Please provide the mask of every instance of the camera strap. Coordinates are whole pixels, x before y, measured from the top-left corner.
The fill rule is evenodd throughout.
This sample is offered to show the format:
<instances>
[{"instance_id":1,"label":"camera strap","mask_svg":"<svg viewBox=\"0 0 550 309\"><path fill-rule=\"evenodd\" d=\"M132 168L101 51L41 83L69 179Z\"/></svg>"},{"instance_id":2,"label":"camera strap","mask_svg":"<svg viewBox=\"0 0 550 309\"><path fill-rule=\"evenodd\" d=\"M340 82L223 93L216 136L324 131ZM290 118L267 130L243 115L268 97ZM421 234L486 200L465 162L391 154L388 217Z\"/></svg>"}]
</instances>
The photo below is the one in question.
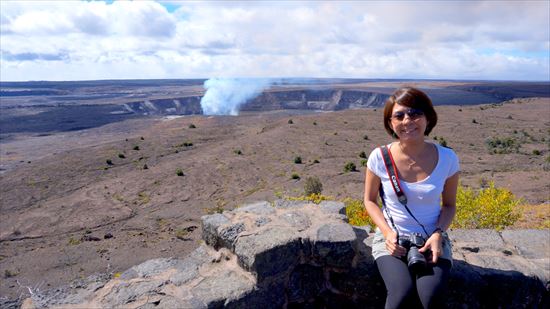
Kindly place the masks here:
<instances>
[{"instance_id":1,"label":"camera strap","mask_svg":"<svg viewBox=\"0 0 550 309\"><path fill-rule=\"evenodd\" d=\"M412 218L420 225L427 236L429 236L425 228L416 218L409 209L407 205L407 198L402 189L400 183L394 161L390 151L384 144L380 148L385 165L389 178L390 182L399 201L405 208ZM384 207L389 217L392 224L397 232L397 229L395 225L387 207ZM383 202L383 191L381 186L380 194Z\"/></svg>"}]
</instances>

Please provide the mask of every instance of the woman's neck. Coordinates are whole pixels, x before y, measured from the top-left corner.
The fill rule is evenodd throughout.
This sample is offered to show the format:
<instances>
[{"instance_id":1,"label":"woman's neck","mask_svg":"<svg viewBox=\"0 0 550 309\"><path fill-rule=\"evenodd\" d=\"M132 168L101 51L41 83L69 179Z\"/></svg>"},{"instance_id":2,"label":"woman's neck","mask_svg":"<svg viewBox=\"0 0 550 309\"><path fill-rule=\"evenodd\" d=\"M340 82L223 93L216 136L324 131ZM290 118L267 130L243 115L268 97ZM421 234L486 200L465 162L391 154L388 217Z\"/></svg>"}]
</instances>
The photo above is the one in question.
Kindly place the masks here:
<instances>
[{"instance_id":1,"label":"woman's neck","mask_svg":"<svg viewBox=\"0 0 550 309\"><path fill-rule=\"evenodd\" d=\"M401 151L405 154L411 157L416 157L420 155L424 152L426 148L426 144L424 140L420 140L422 141L407 141L409 142L398 141L398 145Z\"/></svg>"}]
</instances>

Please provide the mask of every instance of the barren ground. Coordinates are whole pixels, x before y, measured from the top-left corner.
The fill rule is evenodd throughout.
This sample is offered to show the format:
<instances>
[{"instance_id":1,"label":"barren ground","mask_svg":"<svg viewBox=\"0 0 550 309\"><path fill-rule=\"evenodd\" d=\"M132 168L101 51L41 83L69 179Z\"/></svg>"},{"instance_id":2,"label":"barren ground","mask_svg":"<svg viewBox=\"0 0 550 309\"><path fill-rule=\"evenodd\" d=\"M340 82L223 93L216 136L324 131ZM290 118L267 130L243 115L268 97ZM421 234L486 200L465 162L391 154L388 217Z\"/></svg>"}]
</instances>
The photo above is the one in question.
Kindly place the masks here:
<instances>
[{"instance_id":1,"label":"barren ground","mask_svg":"<svg viewBox=\"0 0 550 309\"><path fill-rule=\"evenodd\" d=\"M12 164L17 167L1 175L0 270L0 297L16 298L28 292L23 286L44 290L96 273L119 272L148 259L162 257L183 257L200 244L200 217L219 208L229 209L248 202L300 195L307 176L317 176L323 182L324 194L336 198L362 199L364 170L359 155L391 140L383 129L381 108L295 115L283 112L214 117L196 116L165 120L131 120L89 130L30 137L22 135L1 144L3 164ZM494 181L498 186L507 188L530 204L526 211L539 219L523 218L518 227L527 228L548 217L547 209L550 198L549 142L550 138L550 99L515 99L502 105L464 106L438 106L440 121L431 136L441 137L460 155L463 185L479 188L485 181ZM490 154L485 143L486 139L513 137L521 143L518 153ZM358 166L359 172L343 173L344 164L351 161ZM294 164L295 156L301 156L303 164ZM302 179L291 180L292 173L297 173ZM183 177L176 174L178 167L184 172Z\"/></svg>"}]
</instances>

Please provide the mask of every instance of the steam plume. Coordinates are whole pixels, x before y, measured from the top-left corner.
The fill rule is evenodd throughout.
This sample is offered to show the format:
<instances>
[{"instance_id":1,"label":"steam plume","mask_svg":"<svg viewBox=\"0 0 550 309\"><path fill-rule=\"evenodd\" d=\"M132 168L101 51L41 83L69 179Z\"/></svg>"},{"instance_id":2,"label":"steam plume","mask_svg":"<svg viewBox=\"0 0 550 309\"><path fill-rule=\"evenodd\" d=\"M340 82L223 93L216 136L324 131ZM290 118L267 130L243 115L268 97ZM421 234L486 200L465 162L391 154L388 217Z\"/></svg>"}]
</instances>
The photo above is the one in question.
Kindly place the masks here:
<instances>
[{"instance_id":1,"label":"steam plume","mask_svg":"<svg viewBox=\"0 0 550 309\"><path fill-rule=\"evenodd\" d=\"M270 79L244 78L212 78L204 82L204 87L207 91L201 100L201 104L202 110L205 115L238 115L239 107L248 100L255 97L274 82Z\"/></svg>"}]
</instances>

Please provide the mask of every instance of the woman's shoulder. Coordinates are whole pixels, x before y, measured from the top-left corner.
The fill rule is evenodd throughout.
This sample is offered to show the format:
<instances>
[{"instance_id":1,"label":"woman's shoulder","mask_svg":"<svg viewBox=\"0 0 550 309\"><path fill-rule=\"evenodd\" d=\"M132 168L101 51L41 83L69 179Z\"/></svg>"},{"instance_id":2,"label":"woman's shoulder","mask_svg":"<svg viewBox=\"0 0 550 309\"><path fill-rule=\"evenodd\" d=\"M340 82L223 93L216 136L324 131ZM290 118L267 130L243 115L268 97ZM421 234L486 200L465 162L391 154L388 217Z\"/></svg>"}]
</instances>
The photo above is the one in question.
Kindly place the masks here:
<instances>
[{"instance_id":1,"label":"woman's shoulder","mask_svg":"<svg viewBox=\"0 0 550 309\"><path fill-rule=\"evenodd\" d=\"M439 153L449 158L457 158L457 156L455 152L452 148L447 147L437 144L434 143L434 144L438 149Z\"/></svg>"},{"instance_id":2,"label":"woman's shoulder","mask_svg":"<svg viewBox=\"0 0 550 309\"><path fill-rule=\"evenodd\" d=\"M381 145L376 147L370 152L369 159L373 159L380 160L382 159L381 147L385 146L389 148L391 144L392 143L385 145Z\"/></svg>"},{"instance_id":3,"label":"woman's shoulder","mask_svg":"<svg viewBox=\"0 0 550 309\"><path fill-rule=\"evenodd\" d=\"M459 159L457 155L454 151L453 149L436 144L435 144L439 151L440 156L440 160L439 160L442 164L442 166L446 166L448 169L448 173L449 175L453 175L455 173L460 170L460 164Z\"/></svg>"},{"instance_id":4,"label":"woman's shoulder","mask_svg":"<svg viewBox=\"0 0 550 309\"><path fill-rule=\"evenodd\" d=\"M385 165L383 161L382 154L380 148L382 146L378 146L372 150L368 158L367 163L367 168L372 171L376 175L379 177L384 177L385 173Z\"/></svg>"}]
</instances>

